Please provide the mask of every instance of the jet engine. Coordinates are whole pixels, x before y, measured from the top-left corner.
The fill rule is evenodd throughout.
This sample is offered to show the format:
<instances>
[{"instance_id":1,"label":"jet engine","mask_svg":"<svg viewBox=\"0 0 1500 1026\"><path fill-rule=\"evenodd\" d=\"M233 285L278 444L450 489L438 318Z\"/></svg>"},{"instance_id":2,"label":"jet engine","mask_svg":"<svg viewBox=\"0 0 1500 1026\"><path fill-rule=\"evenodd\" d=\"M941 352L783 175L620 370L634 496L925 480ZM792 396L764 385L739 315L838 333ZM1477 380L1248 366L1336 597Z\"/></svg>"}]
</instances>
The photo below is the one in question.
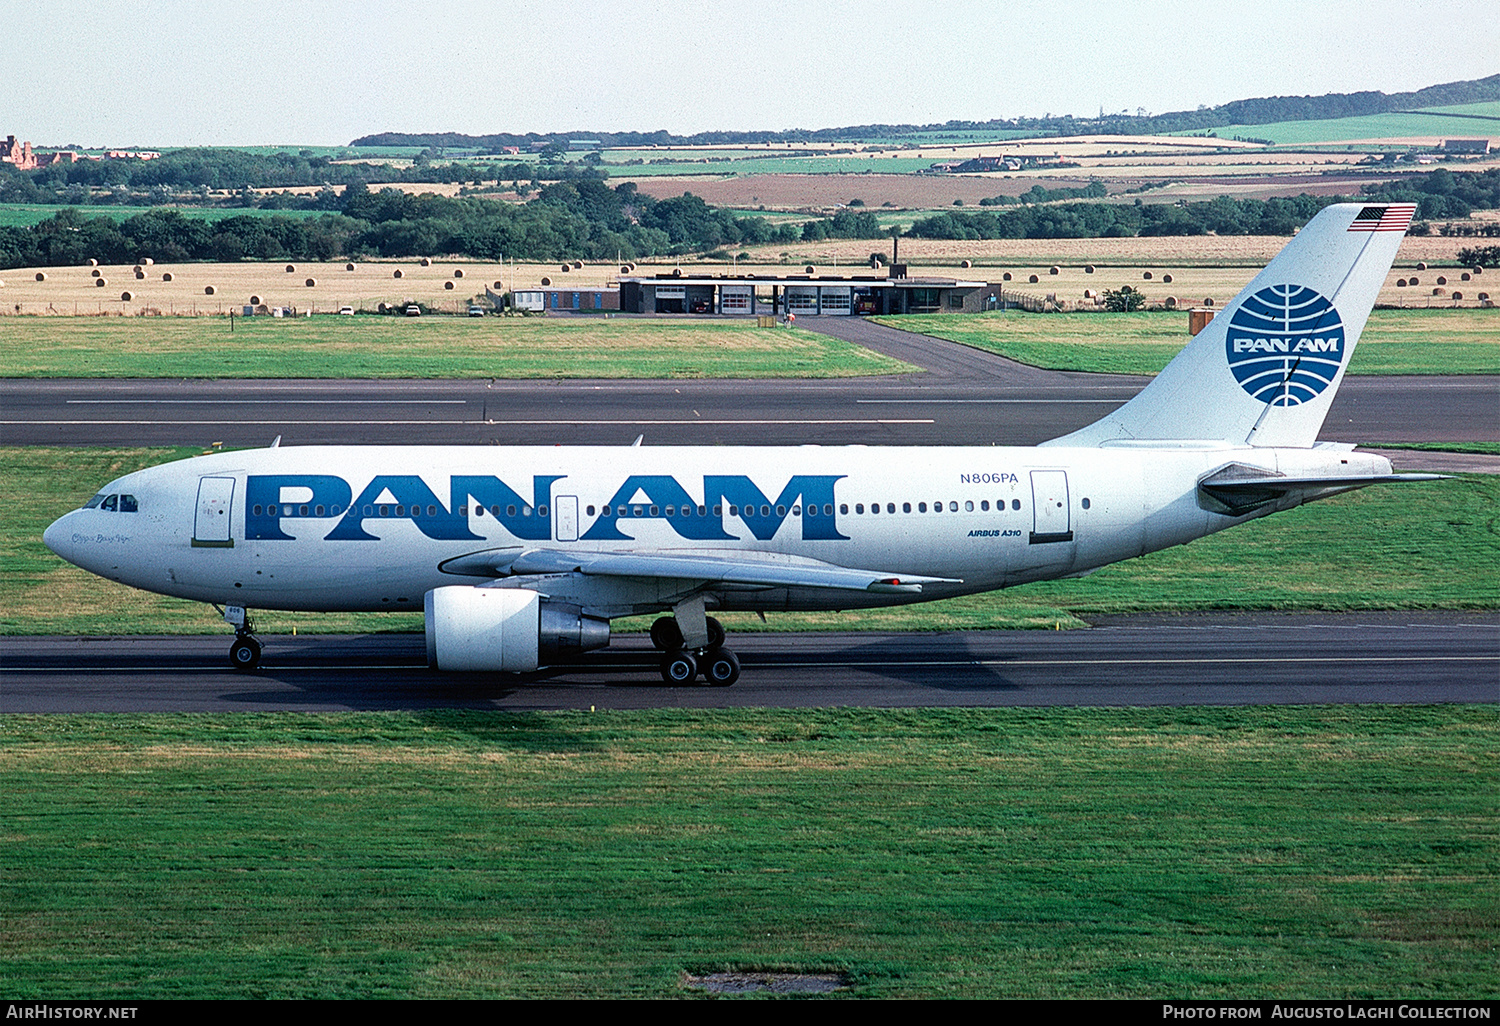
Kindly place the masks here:
<instances>
[{"instance_id":1,"label":"jet engine","mask_svg":"<svg viewBox=\"0 0 1500 1026\"><path fill-rule=\"evenodd\" d=\"M544 662L561 661L610 644L609 621L585 615L578 606L544 601L538 592L524 589L447 586L429 591L425 597L426 646L429 666L444 671L484 671L527 672L535 670Z\"/></svg>"}]
</instances>

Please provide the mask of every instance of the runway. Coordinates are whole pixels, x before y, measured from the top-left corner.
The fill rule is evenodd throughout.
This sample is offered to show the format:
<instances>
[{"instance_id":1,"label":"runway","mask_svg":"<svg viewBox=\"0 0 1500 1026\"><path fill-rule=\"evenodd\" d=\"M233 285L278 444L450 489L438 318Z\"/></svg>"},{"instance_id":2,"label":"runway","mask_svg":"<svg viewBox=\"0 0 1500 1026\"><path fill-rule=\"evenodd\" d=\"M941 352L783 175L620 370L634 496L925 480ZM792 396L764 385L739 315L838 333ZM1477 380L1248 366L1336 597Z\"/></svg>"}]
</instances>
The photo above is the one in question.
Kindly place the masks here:
<instances>
[{"instance_id":1,"label":"runway","mask_svg":"<svg viewBox=\"0 0 1500 1026\"><path fill-rule=\"evenodd\" d=\"M1145 385L1147 378L1040 370L958 344L903 332L855 318L808 318L808 327L843 337L928 369L918 374L834 380L390 380L238 380L92 379L0 380L0 437L9 445L266 445L279 435L284 444L628 444L641 434L649 445L768 444L1033 445L1089 424L1124 403ZM1321 436L1324 440L1363 443L1500 441L1500 377L1348 377L1336 398Z\"/></svg>"},{"instance_id":2,"label":"runway","mask_svg":"<svg viewBox=\"0 0 1500 1026\"><path fill-rule=\"evenodd\" d=\"M1500 702L1500 613L1484 613L1207 614L1107 617L1084 631L994 631L930 634L852 633L730 635L744 668L739 682L728 688L665 686L657 673L658 656L643 636L627 636L579 665L525 678L439 674L426 668L422 635L267 637L263 663L256 673L238 674L226 666L227 637L0 638L0 713L410 710L452 708L509 710L768 707L1123 706Z\"/></svg>"}]
</instances>

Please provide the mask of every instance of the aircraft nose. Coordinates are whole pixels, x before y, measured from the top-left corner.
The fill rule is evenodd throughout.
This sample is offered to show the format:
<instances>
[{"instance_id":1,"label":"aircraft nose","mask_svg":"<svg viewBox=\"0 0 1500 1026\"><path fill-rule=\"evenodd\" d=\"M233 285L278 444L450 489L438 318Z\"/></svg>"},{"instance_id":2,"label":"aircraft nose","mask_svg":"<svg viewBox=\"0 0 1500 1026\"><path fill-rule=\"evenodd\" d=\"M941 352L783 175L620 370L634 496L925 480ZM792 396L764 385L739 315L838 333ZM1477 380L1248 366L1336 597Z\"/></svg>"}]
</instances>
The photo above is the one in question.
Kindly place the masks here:
<instances>
[{"instance_id":1,"label":"aircraft nose","mask_svg":"<svg viewBox=\"0 0 1500 1026\"><path fill-rule=\"evenodd\" d=\"M52 551L65 560L76 565L74 544L71 536L73 532L69 522L77 511L72 511L59 518L46 528L43 535L43 542Z\"/></svg>"}]
</instances>

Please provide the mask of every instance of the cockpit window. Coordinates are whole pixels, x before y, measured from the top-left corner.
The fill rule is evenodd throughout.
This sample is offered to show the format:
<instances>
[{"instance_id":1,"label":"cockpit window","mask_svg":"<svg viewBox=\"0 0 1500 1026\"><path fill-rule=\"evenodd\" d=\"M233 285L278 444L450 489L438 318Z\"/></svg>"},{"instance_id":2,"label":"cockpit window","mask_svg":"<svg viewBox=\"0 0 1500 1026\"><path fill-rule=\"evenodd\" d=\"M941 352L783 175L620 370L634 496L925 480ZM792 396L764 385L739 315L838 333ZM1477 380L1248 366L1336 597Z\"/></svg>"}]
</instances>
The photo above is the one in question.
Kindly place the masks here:
<instances>
[{"instance_id":1,"label":"cockpit window","mask_svg":"<svg viewBox=\"0 0 1500 1026\"><path fill-rule=\"evenodd\" d=\"M99 493L92 497L82 508L87 509L100 509L106 511L132 513L138 512L139 506L136 497L130 494L113 494Z\"/></svg>"}]
</instances>

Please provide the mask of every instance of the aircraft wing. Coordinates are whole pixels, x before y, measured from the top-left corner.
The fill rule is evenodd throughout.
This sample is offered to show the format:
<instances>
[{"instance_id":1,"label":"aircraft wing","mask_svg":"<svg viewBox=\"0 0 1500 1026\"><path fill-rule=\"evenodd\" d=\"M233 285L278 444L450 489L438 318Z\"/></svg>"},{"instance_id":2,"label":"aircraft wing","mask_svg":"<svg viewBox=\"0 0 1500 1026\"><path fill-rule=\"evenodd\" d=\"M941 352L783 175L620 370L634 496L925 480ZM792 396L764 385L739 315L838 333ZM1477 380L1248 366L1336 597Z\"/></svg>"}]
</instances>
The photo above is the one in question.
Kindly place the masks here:
<instances>
[{"instance_id":1,"label":"aircraft wing","mask_svg":"<svg viewBox=\"0 0 1500 1026\"><path fill-rule=\"evenodd\" d=\"M624 577L685 579L717 584L770 587L818 588L883 593L919 593L925 583L960 583L955 579L897 574L892 572L849 568L806 558L758 558L752 553L726 551L722 554L653 552L598 552L533 549L521 551L512 559L495 560L495 567L515 575L561 573Z\"/></svg>"}]
</instances>

